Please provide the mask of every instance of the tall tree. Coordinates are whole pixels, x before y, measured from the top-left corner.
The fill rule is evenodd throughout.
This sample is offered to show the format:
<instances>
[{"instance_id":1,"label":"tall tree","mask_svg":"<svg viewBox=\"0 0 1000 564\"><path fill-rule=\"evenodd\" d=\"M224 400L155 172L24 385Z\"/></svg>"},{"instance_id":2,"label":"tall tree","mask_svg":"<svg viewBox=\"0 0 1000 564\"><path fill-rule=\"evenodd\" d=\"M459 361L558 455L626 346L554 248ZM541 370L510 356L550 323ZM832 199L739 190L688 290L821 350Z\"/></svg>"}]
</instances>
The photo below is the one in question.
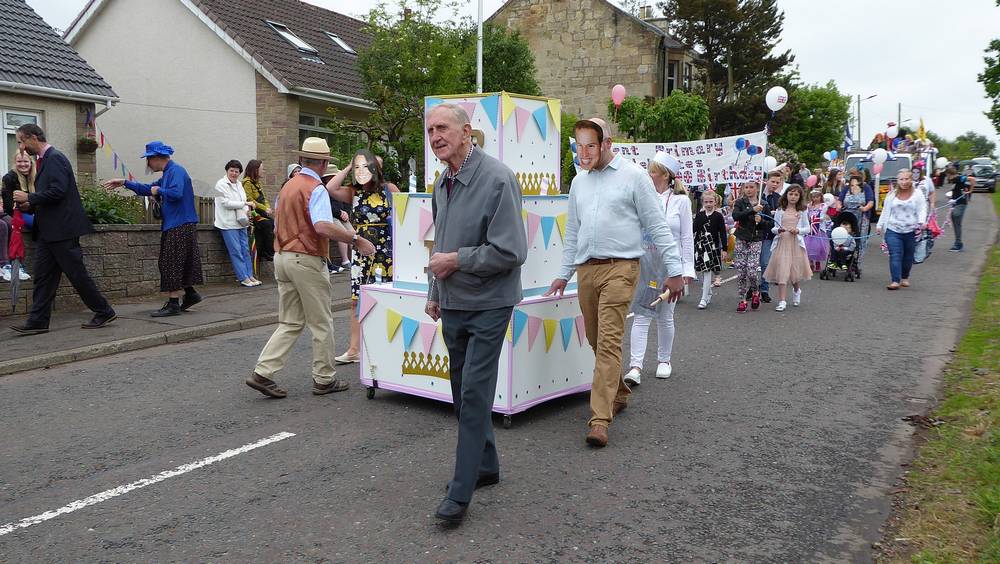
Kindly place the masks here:
<instances>
[{"instance_id":1,"label":"tall tree","mask_svg":"<svg viewBox=\"0 0 1000 564\"><path fill-rule=\"evenodd\" d=\"M511 30L491 24L485 24L483 35L483 92L505 91L513 93L541 96L541 90L537 82L534 55L526 40L515 30ZM464 31L464 65L463 79L469 92L474 92L476 84L477 34L476 28L470 24Z\"/></svg>"},{"instance_id":2,"label":"tall tree","mask_svg":"<svg viewBox=\"0 0 1000 564\"><path fill-rule=\"evenodd\" d=\"M794 58L789 50L777 53L776 48L783 27L784 13L777 8L776 0L665 0L659 5L670 22L670 31L677 39L700 50L703 54L698 62L700 91L708 104L710 113L709 134L714 136L736 134L761 127L770 119L770 113L764 104L764 95L771 86L782 85L791 91L795 74L787 69ZM785 119L779 114L776 126Z\"/></svg>"},{"instance_id":3,"label":"tall tree","mask_svg":"<svg viewBox=\"0 0 1000 564\"><path fill-rule=\"evenodd\" d=\"M986 114L991 121L997 133L1000 133L1000 39L994 39L990 43L985 53L984 61L986 66L984 72L978 75L978 79L983 85L987 95L991 101L991 108Z\"/></svg>"},{"instance_id":4,"label":"tall tree","mask_svg":"<svg viewBox=\"0 0 1000 564\"><path fill-rule=\"evenodd\" d=\"M644 99L637 97L627 97L618 109L609 101L608 113L619 126L619 130L627 133L631 139L641 142L674 142L694 140L703 136L709 123L709 108L701 97L674 89L670 96L657 99Z\"/></svg>"},{"instance_id":5,"label":"tall tree","mask_svg":"<svg viewBox=\"0 0 1000 564\"><path fill-rule=\"evenodd\" d=\"M824 86L814 85L801 87L791 92L787 108L781 110L787 119L774 136L773 142L780 146L794 151L807 163L811 165L821 163L823 151L834 149L839 150L843 144L845 123L849 117L850 97L840 93L834 82L830 81Z\"/></svg>"}]
</instances>

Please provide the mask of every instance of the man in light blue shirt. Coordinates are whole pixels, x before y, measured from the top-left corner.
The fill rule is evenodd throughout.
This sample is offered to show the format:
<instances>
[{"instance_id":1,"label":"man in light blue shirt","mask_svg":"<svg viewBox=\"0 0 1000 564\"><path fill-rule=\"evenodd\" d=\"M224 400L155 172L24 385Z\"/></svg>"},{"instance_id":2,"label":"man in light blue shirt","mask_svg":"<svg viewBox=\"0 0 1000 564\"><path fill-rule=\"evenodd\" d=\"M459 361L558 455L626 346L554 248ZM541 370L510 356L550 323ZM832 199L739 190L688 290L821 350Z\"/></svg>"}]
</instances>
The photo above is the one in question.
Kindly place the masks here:
<instances>
[{"instance_id":1,"label":"man in light blue shirt","mask_svg":"<svg viewBox=\"0 0 1000 564\"><path fill-rule=\"evenodd\" d=\"M678 246L673 239L665 218L665 212L649 175L633 162L613 153L610 133L604 121L596 117L575 123L575 135L582 172L573 179L570 195L561 272L545 295L561 295L575 272L578 276L578 298L585 322L586 334L596 357L591 396L590 430L586 438L588 444L602 448L608 441L607 429L614 416L626 407L630 391L621 375L621 354L625 320L639 276L639 258L645 253L642 240L644 230L660 252L668 277L662 287L670 292L667 300L674 303L683 292L682 264Z\"/></svg>"}]
</instances>

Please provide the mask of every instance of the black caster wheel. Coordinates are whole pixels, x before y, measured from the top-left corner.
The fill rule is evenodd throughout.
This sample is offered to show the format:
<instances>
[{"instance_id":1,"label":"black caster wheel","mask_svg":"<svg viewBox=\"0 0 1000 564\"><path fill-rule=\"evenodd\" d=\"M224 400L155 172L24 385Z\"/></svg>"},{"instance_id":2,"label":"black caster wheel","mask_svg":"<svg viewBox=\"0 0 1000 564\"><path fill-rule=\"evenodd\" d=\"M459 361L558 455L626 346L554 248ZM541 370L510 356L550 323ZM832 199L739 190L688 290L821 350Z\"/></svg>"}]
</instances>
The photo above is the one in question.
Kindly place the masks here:
<instances>
[{"instance_id":1,"label":"black caster wheel","mask_svg":"<svg viewBox=\"0 0 1000 564\"><path fill-rule=\"evenodd\" d=\"M506 429L510 429L512 425L512 417L509 415L505 415L503 418L503 428Z\"/></svg>"},{"instance_id":2,"label":"black caster wheel","mask_svg":"<svg viewBox=\"0 0 1000 564\"><path fill-rule=\"evenodd\" d=\"M375 395L375 387L367 387L366 396L368 400L374 399Z\"/></svg>"}]
</instances>

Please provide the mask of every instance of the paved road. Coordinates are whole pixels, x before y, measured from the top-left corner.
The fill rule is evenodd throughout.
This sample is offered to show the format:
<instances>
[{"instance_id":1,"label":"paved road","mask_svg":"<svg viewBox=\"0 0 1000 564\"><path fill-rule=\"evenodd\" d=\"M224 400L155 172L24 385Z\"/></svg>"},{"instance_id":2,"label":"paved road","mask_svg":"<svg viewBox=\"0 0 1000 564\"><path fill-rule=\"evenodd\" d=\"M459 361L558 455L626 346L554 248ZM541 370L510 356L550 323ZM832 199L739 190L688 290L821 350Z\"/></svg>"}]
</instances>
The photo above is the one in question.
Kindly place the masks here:
<instances>
[{"instance_id":1,"label":"paved road","mask_svg":"<svg viewBox=\"0 0 1000 564\"><path fill-rule=\"evenodd\" d=\"M358 384L346 393L314 398L309 392L307 339L301 341L282 381L291 389L287 400L267 400L241 383L268 334L266 328L0 378L0 408L7 433L0 447L0 525L53 510L101 492L285 432L293 436L31 526L0 535L0 561L13 562L120 561L755 561L866 561L888 509L886 494L908 453L910 433L899 417L926 409L934 393L935 371L961 327L987 241L993 242L995 218L984 205L967 213L967 253L938 252L915 272L913 289L885 292L885 260L874 247L866 278L856 283L809 281L802 306L780 314L768 309L737 317L733 287L707 311L697 311L691 299L679 306L674 378L662 382L647 375L631 406L611 428L611 446L598 452L583 444L588 408L586 395L555 400L516 417L512 430L498 430L504 482L477 494L466 525L456 530L441 528L431 516L451 472L455 426L447 405L382 391L370 402ZM346 337L346 318L336 321L341 349ZM355 382L356 367L342 373Z\"/></svg>"}]
</instances>

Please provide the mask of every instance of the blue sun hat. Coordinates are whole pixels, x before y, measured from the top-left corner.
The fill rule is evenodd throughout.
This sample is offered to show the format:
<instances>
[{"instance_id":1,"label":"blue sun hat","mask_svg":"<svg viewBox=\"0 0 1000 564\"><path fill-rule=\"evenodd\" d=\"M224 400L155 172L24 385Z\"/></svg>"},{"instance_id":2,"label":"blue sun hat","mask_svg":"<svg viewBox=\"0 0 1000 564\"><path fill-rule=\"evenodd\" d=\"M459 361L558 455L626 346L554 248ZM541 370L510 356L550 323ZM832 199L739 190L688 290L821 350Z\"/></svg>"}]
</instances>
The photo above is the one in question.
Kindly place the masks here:
<instances>
[{"instance_id":1,"label":"blue sun hat","mask_svg":"<svg viewBox=\"0 0 1000 564\"><path fill-rule=\"evenodd\" d=\"M145 145L145 153L139 158L148 158L154 156L169 156L174 153L174 149L160 141L151 141Z\"/></svg>"}]
</instances>

